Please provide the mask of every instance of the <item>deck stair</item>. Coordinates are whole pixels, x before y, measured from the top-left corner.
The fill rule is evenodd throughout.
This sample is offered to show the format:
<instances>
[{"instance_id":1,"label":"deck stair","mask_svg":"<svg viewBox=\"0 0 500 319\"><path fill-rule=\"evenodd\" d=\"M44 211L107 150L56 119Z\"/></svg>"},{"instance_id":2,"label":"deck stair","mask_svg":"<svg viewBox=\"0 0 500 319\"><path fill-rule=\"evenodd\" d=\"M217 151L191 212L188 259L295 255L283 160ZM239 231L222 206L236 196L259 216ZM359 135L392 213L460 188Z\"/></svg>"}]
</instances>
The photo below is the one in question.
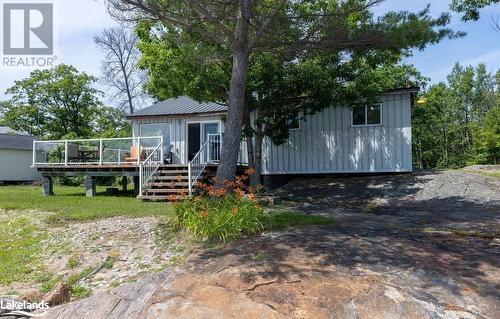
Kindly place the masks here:
<instances>
[{"instance_id":1,"label":"deck stair","mask_svg":"<svg viewBox=\"0 0 500 319\"><path fill-rule=\"evenodd\" d=\"M166 201L171 199L171 195L177 195L181 197L187 196L188 192L188 165L163 165L158 168L157 174L151 178L149 182L145 184L141 198L148 201ZM202 180L205 175L203 173Z\"/></svg>"}]
</instances>

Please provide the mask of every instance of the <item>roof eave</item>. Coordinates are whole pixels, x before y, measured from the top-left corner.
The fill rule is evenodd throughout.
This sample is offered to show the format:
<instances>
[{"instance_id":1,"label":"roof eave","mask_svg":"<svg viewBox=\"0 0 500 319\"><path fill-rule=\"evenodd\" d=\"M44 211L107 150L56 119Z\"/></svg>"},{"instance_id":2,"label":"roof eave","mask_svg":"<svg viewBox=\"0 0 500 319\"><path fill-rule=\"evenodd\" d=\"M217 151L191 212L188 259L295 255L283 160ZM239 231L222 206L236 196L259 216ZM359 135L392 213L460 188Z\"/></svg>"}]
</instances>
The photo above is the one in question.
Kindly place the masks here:
<instances>
[{"instance_id":1,"label":"roof eave","mask_svg":"<svg viewBox=\"0 0 500 319\"><path fill-rule=\"evenodd\" d=\"M148 117L187 117L191 116L208 115L218 115L225 114L228 112L226 111L214 111L210 112L206 112L186 113L164 114L141 114L137 115L131 114L126 116L127 119L134 119Z\"/></svg>"},{"instance_id":2,"label":"roof eave","mask_svg":"<svg viewBox=\"0 0 500 319\"><path fill-rule=\"evenodd\" d=\"M411 94L413 93L417 93L420 91L420 87L416 86L412 87L404 88L397 88L388 90L382 94L385 94L383 95L399 94L403 94L407 93Z\"/></svg>"}]
</instances>

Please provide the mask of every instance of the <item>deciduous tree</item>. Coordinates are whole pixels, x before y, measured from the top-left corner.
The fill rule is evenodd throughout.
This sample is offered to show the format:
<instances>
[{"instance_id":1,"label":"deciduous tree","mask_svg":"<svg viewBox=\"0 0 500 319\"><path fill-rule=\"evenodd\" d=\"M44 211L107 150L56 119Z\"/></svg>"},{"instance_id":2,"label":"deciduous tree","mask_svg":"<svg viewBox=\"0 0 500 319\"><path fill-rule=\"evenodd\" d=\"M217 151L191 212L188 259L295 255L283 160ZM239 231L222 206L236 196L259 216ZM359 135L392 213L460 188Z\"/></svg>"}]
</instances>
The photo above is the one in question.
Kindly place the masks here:
<instances>
[{"instance_id":1,"label":"deciduous tree","mask_svg":"<svg viewBox=\"0 0 500 319\"><path fill-rule=\"evenodd\" d=\"M10 105L4 111L4 121L13 128L42 137L56 139L69 136L86 138L93 136L96 117L102 104L98 97L101 93L93 87L96 78L67 65L61 64L52 69L46 70L34 70L28 78L16 81L13 87L9 88L6 92L12 96Z\"/></svg>"},{"instance_id":2,"label":"deciduous tree","mask_svg":"<svg viewBox=\"0 0 500 319\"><path fill-rule=\"evenodd\" d=\"M137 67L139 56L139 51L136 46L137 38L134 32L132 32L123 25L106 29L99 35L94 37L94 41L106 54L105 59L102 64L103 73L102 78L103 83L110 88L113 95L112 100L116 101L120 110L127 111L132 113L143 105L146 97L143 90L143 84L146 78L146 74Z\"/></svg>"}]
</instances>

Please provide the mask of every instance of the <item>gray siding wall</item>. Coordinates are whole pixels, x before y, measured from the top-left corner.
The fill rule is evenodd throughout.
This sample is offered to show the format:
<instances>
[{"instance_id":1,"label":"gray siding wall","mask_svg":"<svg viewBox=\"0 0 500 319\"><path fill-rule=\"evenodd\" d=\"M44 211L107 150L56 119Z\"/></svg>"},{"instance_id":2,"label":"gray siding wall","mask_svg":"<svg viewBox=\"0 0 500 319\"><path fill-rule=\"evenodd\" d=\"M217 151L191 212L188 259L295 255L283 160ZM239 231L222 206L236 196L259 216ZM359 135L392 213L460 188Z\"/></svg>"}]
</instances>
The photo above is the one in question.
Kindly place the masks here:
<instances>
[{"instance_id":1,"label":"gray siding wall","mask_svg":"<svg viewBox=\"0 0 500 319\"><path fill-rule=\"evenodd\" d=\"M196 116L176 117L157 116L140 119L136 119L132 120L133 136L140 136L140 124L161 123L169 122L171 126L171 143L174 147L173 148L174 157L173 162L177 164L187 164L187 145L186 141L187 135L187 123L192 122L201 122L220 121L220 129L222 133L224 130L224 123L220 115L212 115L208 116L204 115L200 115ZM247 162L246 144L242 142L242 147L240 153L240 162Z\"/></svg>"},{"instance_id":2,"label":"gray siding wall","mask_svg":"<svg viewBox=\"0 0 500 319\"><path fill-rule=\"evenodd\" d=\"M31 168L32 162L32 151L28 150L22 150L0 149L0 181L32 181L38 179L40 176L37 171Z\"/></svg>"},{"instance_id":3,"label":"gray siding wall","mask_svg":"<svg viewBox=\"0 0 500 319\"><path fill-rule=\"evenodd\" d=\"M268 139L264 140L262 159L262 174L299 174L334 173L391 172L412 172L411 123L411 94L391 94L381 97L382 107L381 113L382 121L382 126L374 126L352 127L351 108L331 107L321 112L307 117L306 121L301 122L300 129L290 131L290 137L287 142L279 146L273 145Z\"/></svg>"}]
</instances>

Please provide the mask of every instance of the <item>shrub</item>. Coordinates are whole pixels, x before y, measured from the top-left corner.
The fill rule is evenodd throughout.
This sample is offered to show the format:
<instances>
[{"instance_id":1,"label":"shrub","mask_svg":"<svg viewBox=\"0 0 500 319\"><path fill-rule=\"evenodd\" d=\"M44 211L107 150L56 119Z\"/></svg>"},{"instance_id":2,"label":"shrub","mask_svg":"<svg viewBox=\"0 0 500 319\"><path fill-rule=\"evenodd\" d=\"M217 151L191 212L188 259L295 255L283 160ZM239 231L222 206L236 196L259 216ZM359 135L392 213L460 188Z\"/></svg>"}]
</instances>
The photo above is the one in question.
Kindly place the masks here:
<instances>
[{"instance_id":1,"label":"shrub","mask_svg":"<svg viewBox=\"0 0 500 319\"><path fill-rule=\"evenodd\" d=\"M194 197L179 201L174 204L174 216L172 221L175 226L184 228L190 232L196 239L205 239L212 240L217 239L223 242L237 238L242 234L254 234L260 232L264 229L263 222L263 209L258 205L255 194L260 188L245 187L245 182L252 173L252 170L248 170L243 176L236 177L235 181L224 181L221 188L217 189L213 186L205 184L200 184L201 194Z\"/></svg>"}]
</instances>

